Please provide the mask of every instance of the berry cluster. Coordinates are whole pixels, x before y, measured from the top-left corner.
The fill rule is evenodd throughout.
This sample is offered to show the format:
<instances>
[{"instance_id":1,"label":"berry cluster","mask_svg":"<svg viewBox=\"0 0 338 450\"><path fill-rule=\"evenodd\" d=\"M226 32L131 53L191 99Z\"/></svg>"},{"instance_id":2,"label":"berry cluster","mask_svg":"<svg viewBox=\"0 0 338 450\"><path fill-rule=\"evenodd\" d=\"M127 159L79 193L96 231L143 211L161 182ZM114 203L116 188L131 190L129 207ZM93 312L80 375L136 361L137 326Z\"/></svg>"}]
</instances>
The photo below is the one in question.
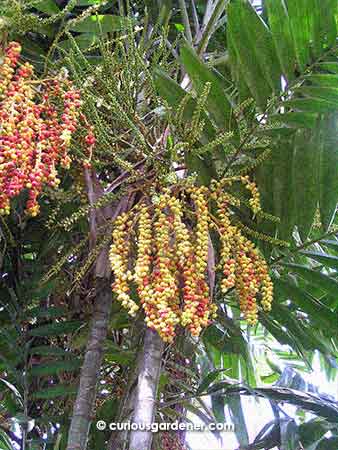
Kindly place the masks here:
<instances>
[{"instance_id":1,"label":"berry cluster","mask_svg":"<svg viewBox=\"0 0 338 450\"><path fill-rule=\"evenodd\" d=\"M221 288L224 293L235 286L236 278L235 271L236 273L236 262L232 255L232 251L235 245L236 227L231 225L230 213L228 206L228 196L225 194L218 196L214 192L213 198L217 201L219 222L220 222L220 233L221 249L220 253L222 266L222 271L224 276L221 283Z\"/></svg>"},{"instance_id":2,"label":"berry cluster","mask_svg":"<svg viewBox=\"0 0 338 450\"><path fill-rule=\"evenodd\" d=\"M141 205L139 215L138 252L135 267L135 272L134 279L137 285L137 291L143 307L145 311L146 319L147 323L156 319L156 305L154 301L154 293L152 287L152 263L153 259L152 254L152 241L153 237L152 224L152 219L150 214L146 205Z\"/></svg>"},{"instance_id":3,"label":"berry cluster","mask_svg":"<svg viewBox=\"0 0 338 450\"><path fill-rule=\"evenodd\" d=\"M150 321L149 325L156 330L157 330L164 340L171 341L175 335L175 327L180 321L179 317L180 313L179 306L179 292L176 280L176 259L171 235L173 219L171 213L164 210L168 207L169 193L160 194L158 205L155 209L154 232L155 255L153 265L153 277L152 281L157 310L157 315L155 321Z\"/></svg>"},{"instance_id":4,"label":"berry cluster","mask_svg":"<svg viewBox=\"0 0 338 450\"><path fill-rule=\"evenodd\" d=\"M57 187L60 182L57 171L59 166L66 169L70 167L71 159L68 153L72 136L78 127L79 110L81 103L79 91L72 87L71 82L65 79L51 79L40 81L34 79L34 69L29 63L20 64L19 60L21 49L20 44L12 41L5 50L3 63L0 68L0 215L9 214L11 199L17 196L25 189L28 194L26 209L31 216L36 216L39 211L38 198L42 192L44 186Z\"/></svg>"},{"instance_id":5,"label":"berry cluster","mask_svg":"<svg viewBox=\"0 0 338 450\"><path fill-rule=\"evenodd\" d=\"M130 243L129 235L131 228L132 222L130 219L128 214L123 213L116 219L115 226L113 233L113 243L110 249L109 257L112 269L115 276L115 281L112 286L113 291L116 293L118 301L122 302L122 307L126 308L131 316L135 316L136 312L138 311L139 307L130 297L129 283L133 278L128 266L128 262L130 250Z\"/></svg>"},{"instance_id":6,"label":"berry cluster","mask_svg":"<svg viewBox=\"0 0 338 450\"><path fill-rule=\"evenodd\" d=\"M207 263L208 259L209 235L209 221L208 200L207 196L208 192L207 188L202 187L198 188L194 188L190 190L191 199L195 205L196 221L196 236L194 245L191 248L191 252L189 256L188 263L184 269L184 279L185 283L183 299L184 305L182 316L182 325L187 326L193 336L198 336L203 328L208 325L210 313L214 311L210 309L210 302L209 287L206 278Z\"/></svg>"},{"instance_id":7,"label":"berry cluster","mask_svg":"<svg viewBox=\"0 0 338 450\"><path fill-rule=\"evenodd\" d=\"M170 192L163 192L158 196L158 200L155 205L142 204L137 207L136 212L138 227L136 243L137 250L134 269L132 274L128 268L130 263L127 236L131 236L125 225L131 222L131 213L120 216L115 224L110 255L112 268L115 278L113 289L118 298L131 314L135 314L135 307L129 295L128 280L136 284L138 296L146 316L145 320L148 326L157 331L164 341L171 342L175 336L177 325L187 326L193 336L198 336L203 328L209 324L211 316L215 313L215 306L210 304L209 295L209 289L206 276L208 247L208 204L199 190L191 190L191 200L195 202L195 208L197 217L196 226L196 240L185 223L183 205L178 197L173 196Z\"/></svg>"},{"instance_id":8,"label":"berry cluster","mask_svg":"<svg viewBox=\"0 0 338 450\"><path fill-rule=\"evenodd\" d=\"M256 298L259 292L261 292L263 309L267 311L271 309L273 290L272 282L268 272L268 268L266 262L255 247L253 243L242 234L239 228L231 224L229 205L231 201L227 195L223 193L218 192L213 194L217 201L217 205L220 228L221 254L221 262L224 277L221 284L222 292L226 293L230 288L235 288L239 297L240 307L248 323L253 325L257 322L258 312L258 308ZM257 203L257 212L261 206Z\"/></svg>"},{"instance_id":9,"label":"berry cluster","mask_svg":"<svg viewBox=\"0 0 338 450\"><path fill-rule=\"evenodd\" d=\"M259 212L260 212L261 208L260 195L257 186L254 182L250 181L250 179L248 175L240 177L240 181L245 185L246 189L248 189L252 196L249 201L249 204L252 210L255 214Z\"/></svg>"},{"instance_id":10,"label":"berry cluster","mask_svg":"<svg viewBox=\"0 0 338 450\"><path fill-rule=\"evenodd\" d=\"M115 223L110 254L111 267L115 278L113 291L131 315L135 315L139 305L130 297L131 285L135 284L140 304L144 311L147 325L158 332L164 341L172 343L178 326L186 327L193 336L198 336L216 315L217 307L212 303L208 275L209 248L211 243L210 229L217 230L221 245L219 259L222 274L221 289L225 293L234 287L239 298L240 308L249 324L254 324L257 320L258 308L256 298L260 296L262 306L266 311L271 308L273 289L266 262L250 240L243 235L239 227L234 224L230 206L234 204L234 197L224 191L224 180L220 183L214 183L211 188L186 186L163 189L153 201L148 200L138 205L132 210L119 216ZM249 189L255 202L250 205L256 212L260 212L259 195L253 182L248 179L240 177L230 181L240 181ZM134 224L137 228L133 236ZM215 216L211 213L216 210Z\"/></svg>"}]
</instances>

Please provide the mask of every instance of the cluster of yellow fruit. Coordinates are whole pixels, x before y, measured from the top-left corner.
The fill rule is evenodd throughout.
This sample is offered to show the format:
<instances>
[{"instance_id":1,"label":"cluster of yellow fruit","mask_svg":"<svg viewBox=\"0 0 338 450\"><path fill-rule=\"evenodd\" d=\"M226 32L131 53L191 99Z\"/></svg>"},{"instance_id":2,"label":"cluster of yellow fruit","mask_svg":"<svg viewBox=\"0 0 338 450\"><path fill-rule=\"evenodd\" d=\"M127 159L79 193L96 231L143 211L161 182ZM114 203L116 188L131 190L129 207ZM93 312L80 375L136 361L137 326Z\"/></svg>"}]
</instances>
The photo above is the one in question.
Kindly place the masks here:
<instances>
[{"instance_id":1,"label":"cluster of yellow fruit","mask_svg":"<svg viewBox=\"0 0 338 450\"><path fill-rule=\"evenodd\" d=\"M221 284L222 292L226 293L230 288L236 288L240 303L240 307L248 323L253 325L257 322L258 310L256 299L258 293L261 292L261 303L264 310L270 311L273 297L273 285L268 272L268 267L266 262L255 247L253 243L242 234L239 228L231 224L231 220L229 210L229 198L227 194L218 194L216 199L220 226L219 228L221 245L221 261L224 277Z\"/></svg>"},{"instance_id":2,"label":"cluster of yellow fruit","mask_svg":"<svg viewBox=\"0 0 338 450\"><path fill-rule=\"evenodd\" d=\"M246 177L238 177L211 184L211 188L188 186L162 189L156 197L140 203L132 210L119 216L114 224L113 239L110 251L110 261L115 280L112 288L118 299L133 317L142 305L147 325L158 332L164 341L172 342L176 333L176 328L180 325L187 328L193 336L198 336L201 332L216 316L217 306L212 302L208 274L211 255L211 246L210 229L218 231L221 244L219 265L224 276L221 283L221 289L225 293L230 289L235 288L239 298L241 311L250 324L256 323L258 310L256 299L260 293L262 307L268 311L271 307L273 288L266 262L250 240L245 237L237 226L232 223L232 215L230 207L236 200L224 191L224 184L239 180L252 194L249 205L256 214L260 209L259 194L255 184ZM132 299L131 290L133 285L136 287L139 303Z\"/></svg>"}]
</instances>

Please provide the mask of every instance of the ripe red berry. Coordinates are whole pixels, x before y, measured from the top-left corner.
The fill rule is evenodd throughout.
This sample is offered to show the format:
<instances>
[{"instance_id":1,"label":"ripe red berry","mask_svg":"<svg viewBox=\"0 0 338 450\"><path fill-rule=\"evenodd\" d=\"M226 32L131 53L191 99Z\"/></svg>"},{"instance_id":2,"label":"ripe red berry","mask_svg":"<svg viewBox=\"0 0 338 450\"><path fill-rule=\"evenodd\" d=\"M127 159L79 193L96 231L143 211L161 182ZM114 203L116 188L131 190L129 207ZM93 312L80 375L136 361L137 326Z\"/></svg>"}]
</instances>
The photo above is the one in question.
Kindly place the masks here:
<instances>
[{"instance_id":1,"label":"ripe red berry","mask_svg":"<svg viewBox=\"0 0 338 450\"><path fill-rule=\"evenodd\" d=\"M5 50L4 62L0 67L0 120L2 124L0 136L0 214L10 214L10 199L20 194L23 189L29 189L29 200L27 204L27 212L33 216L39 212L38 199L45 185L56 187L59 183L57 176L58 165L68 169L72 160L68 154L72 136L77 129L81 103L79 91L73 88L70 82L66 80L61 82L57 79L49 81L41 81L37 89L33 67L28 63L21 64L19 60L21 49L20 43L11 42ZM91 130L91 146L96 142ZM60 99L64 110L60 112Z\"/></svg>"}]
</instances>

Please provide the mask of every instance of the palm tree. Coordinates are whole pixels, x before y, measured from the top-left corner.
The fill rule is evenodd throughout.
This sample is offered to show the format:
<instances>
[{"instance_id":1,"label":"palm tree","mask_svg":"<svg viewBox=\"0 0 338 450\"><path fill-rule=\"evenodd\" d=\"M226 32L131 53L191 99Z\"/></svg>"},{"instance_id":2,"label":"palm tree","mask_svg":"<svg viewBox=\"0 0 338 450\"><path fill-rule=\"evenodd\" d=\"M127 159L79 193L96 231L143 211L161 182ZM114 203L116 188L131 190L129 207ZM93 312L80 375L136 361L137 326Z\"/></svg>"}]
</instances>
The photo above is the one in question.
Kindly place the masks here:
<instances>
[{"instance_id":1,"label":"palm tree","mask_svg":"<svg viewBox=\"0 0 338 450\"><path fill-rule=\"evenodd\" d=\"M28 300L18 286L30 275L33 265L46 272L46 260L40 261L41 245L27 248L31 228L21 229L19 254L9 245L12 235L17 233L17 220L1 224L6 245L3 274L12 274L5 287L1 348L5 348L4 363L6 395L2 402L6 411L9 391L16 397L17 408L22 414L23 443L27 438L29 417L51 410L51 398L59 399L54 407L58 415L70 416L70 397L79 365L78 356L85 357L67 448L85 448L96 392L97 418L122 419L134 409L134 417L140 418L143 392L137 386L148 369L152 372L152 406L149 411L163 420L185 420L187 409L208 421L224 421L224 410L228 407L235 421L239 443L248 449L282 445L289 439L309 448L334 448L336 441L333 424L337 414L334 402L312 393L296 393L302 385L292 385L268 356L262 360L272 368L267 380L278 385L264 387L262 377L255 361L254 342L264 341L266 350L280 356L281 348L276 343L288 346L283 358L309 370L317 353L329 376L334 377L337 352L336 294L337 244L334 218L337 201L336 110L337 52L336 5L332 0L304 2L265 1L258 13L248 1L221 1L162 3L148 2L153 17L159 13L160 24L183 22L176 28L185 35L177 47L172 25L164 34L153 31L152 21L136 34L130 18L112 16L109 7L103 4L98 21L93 9L84 12L71 1L62 12L56 3L31 5L44 13L42 21L36 21L37 9L10 10L10 21L20 17L27 58L32 58L43 71L52 59L68 68L81 86L84 79L95 80L85 86L85 111L98 131L98 165L95 171L87 171L87 188L91 205L99 203L100 208L79 208L79 197L60 199L69 208L56 213L61 226L47 247L53 265L48 279L60 281L63 272L67 274L69 285L83 276L82 291L73 290L70 295L71 308L59 314L58 323L53 323L53 314L46 317L45 298L56 304L52 284L37 297ZM275 288L274 306L270 314L260 313L260 325L255 330L243 324L233 292L221 294L217 276L213 294L220 311L216 323L204 332L199 342L182 335L178 340L175 351L169 346L163 350L155 335L135 329L124 313L115 309L110 326L115 332L106 339L110 306L108 296L107 264L105 249L109 243L104 237L112 225L103 221L126 208L135 185L133 169L171 167L182 157L182 148L186 149L183 156L184 176L197 172L199 182L208 185L211 178L239 173L250 173L258 184L265 214L254 218L243 193L234 191L241 201L233 212L243 230L255 241L269 261ZM240 396L249 395L268 397L276 414L275 420L258 435L255 444L249 445ZM96 266L96 277L103 278L104 290L96 283L96 312L86 350L88 315L83 316L78 300L93 297L93 263L98 246L101 255ZM287 401L318 414L320 422L303 423L299 430L292 419L281 417L279 401ZM42 439L43 431L60 424L56 448L66 448L68 422L51 417L46 428L41 425L29 434ZM128 387L136 388L122 400L110 385L108 390L112 398L96 387L99 375L106 384L112 382L123 391L126 387L124 379L128 374ZM89 434L89 447L105 446L110 433L99 433L92 427ZM130 440L140 449L150 449L150 435L131 433ZM122 28L122 45L109 48L102 44L101 32L114 42ZM170 157L160 158L169 131L172 139ZM88 210L90 214L91 244L84 243ZM134 156L139 147L148 156L149 166ZM16 376L26 366L33 365L31 378ZM116 448L126 436L110 437L110 448ZM13 338L26 345L25 353L17 355L19 346L12 347ZM66 24L62 34L46 28L60 25L60 19ZM156 357L146 361L147 346L156 349ZM16 440L5 425L4 445L10 446L7 436ZM56 198L50 209L46 204L45 217L61 202ZM135 347L142 349L143 333L146 346L137 361ZM321 429L313 438L305 440L314 426ZM211 395L211 410L203 401L203 395ZM66 255L58 263L55 249ZM129 10L119 1L121 15ZM31 391L36 390L36 383L40 386L33 402ZM331 438L323 437L328 428L333 430ZM212 245L217 258L218 242L214 240ZM45 232L42 223L37 232L40 237ZM55 362L57 350L66 352ZM27 313L33 306L32 319L27 321ZM73 348L70 337L81 342ZM160 401L155 411L156 390ZM64 189L69 191L70 185L65 179ZM44 338L43 346L33 340ZM101 74L94 64L102 64ZM64 380L66 371L74 374ZM34 319L38 325L30 331ZM86 268L76 273L76 266ZM44 53L50 59L40 60Z\"/></svg>"}]
</instances>

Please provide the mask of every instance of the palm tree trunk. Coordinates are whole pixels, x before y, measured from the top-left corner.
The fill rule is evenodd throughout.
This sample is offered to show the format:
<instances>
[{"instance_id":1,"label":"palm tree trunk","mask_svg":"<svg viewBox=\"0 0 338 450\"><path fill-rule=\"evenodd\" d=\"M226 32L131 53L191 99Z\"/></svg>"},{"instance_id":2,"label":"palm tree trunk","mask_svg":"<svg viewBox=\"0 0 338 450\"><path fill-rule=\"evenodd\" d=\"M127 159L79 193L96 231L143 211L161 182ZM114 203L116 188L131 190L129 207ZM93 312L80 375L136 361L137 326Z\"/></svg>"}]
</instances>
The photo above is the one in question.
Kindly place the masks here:
<instances>
[{"instance_id":1,"label":"palm tree trunk","mask_svg":"<svg viewBox=\"0 0 338 450\"><path fill-rule=\"evenodd\" d=\"M144 424L151 424L154 420L156 410L155 409L159 379L160 378L163 346L163 342L157 333L147 328L145 332L143 351L140 357L138 367L138 374L136 390L133 408L132 422L139 425ZM136 430L130 432L129 445L129 450L150 450L152 442L153 434L150 430L140 431L142 430Z\"/></svg>"},{"instance_id":2,"label":"palm tree trunk","mask_svg":"<svg viewBox=\"0 0 338 450\"><path fill-rule=\"evenodd\" d=\"M103 356L103 350L104 344L107 334L112 301L111 282L111 273L108 256L108 248L103 248L98 256L95 266L96 286L95 288L96 292L91 329L86 349L84 361L81 371L79 385L73 411L68 438L67 450L86 450L89 431L94 413L97 387ZM102 196L103 191L98 179L94 170L85 169L85 176L88 198L91 208L89 214L90 244L90 248L94 249L97 242L98 227L104 222L105 218L116 218L120 211L125 199L119 202L113 211L111 207L101 208L95 208L95 202Z\"/></svg>"},{"instance_id":3,"label":"palm tree trunk","mask_svg":"<svg viewBox=\"0 0 338 450\"><path fill-rule=\"evenodd\" d=\"M98 278L96 282L96 297L92 321L92 326L85 354L84 363L82 367L79 386L76 400L74 406L72 419L68 437L68 441L67 450L85 450L87 445L88 435L92 419L95 403L97 387L103 355L103 348L107 333L110 312L112 300L110 280L106 278Z\"/></svg>"},{"instance_id":4,"label":"palm tree trunk","mask_svg":"<svg viewBox=\"0 0 338 450\"><path fill-rule=\"evenodd\" d=\"M142 341L134 345L139 348L138 352L138 356L134 372L131 374L122 405L120 413L117 420L125 423L129 422L133 424L149 424L153 423L156 411L156 403L159 379L161 370L162 356L164 344L157 334L148 328L144 330L143 346ZM136 430L131 432L125 431L113 432L108 445L108 450L150 450L152 444L153 434L151 431L146 431ZM134 337L139 339L139 334Z\"/></svg>"}]
</instances>

